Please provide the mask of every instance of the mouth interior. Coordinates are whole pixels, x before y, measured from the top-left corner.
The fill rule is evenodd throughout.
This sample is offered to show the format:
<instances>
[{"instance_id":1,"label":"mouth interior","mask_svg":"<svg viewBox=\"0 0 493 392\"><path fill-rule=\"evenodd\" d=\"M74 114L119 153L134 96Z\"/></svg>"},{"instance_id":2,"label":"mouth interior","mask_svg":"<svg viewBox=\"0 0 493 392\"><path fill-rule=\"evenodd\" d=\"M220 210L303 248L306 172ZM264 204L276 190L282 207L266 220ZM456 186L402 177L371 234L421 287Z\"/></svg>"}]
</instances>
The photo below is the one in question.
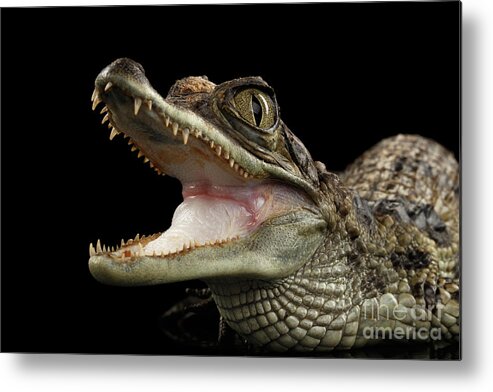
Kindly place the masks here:
<instances>
[{"instance_id":1,"label":"mouth interior","mask_svg":"<svg viewBox=\"0 0 493 392\"><path fill-rule=\"evenodd\" d=\"M184 187L184 200L176 209L173 216L171 227L157 238L147 243L143 248L146 255L175 253L182 250L206 245L219 244L243 237L255 229L261 221L266 210L262 208L266 202L266 198L259 189L254 188L224 187L191 185Z\"/></svg>"},{"instance_id":2,"label":"mouth interior","mask_svg":"<svg viewBox=\"0 0 493 392\"><path fill-rule=\"evenodd\" d=\"M253 233L262 223L271 218L292 209L294 205L301 205L306 203L306 197L299 191L289 186L274 182L264 182L264 183L241 186L217 186L206 184L189 184L184 186L183 191L184 200L175 210L170 228L164 232L135 242L134 241L109 254L114 257L123 259L134 256L149 256L162 257L206 246L220 246L245 237Z\"/></svg>"}]
</instances>

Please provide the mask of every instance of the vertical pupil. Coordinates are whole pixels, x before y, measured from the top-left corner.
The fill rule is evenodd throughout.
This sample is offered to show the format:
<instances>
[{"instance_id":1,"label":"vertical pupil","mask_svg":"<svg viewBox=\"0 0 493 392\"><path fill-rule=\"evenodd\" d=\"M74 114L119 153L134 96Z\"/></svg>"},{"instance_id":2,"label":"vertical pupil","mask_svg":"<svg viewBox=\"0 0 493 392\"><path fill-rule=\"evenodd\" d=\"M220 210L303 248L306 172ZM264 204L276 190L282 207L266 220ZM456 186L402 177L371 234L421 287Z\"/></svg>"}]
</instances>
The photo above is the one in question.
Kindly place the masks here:
<instances>
[{"instance_id":1,"label":"vertical pupil","mask_svg":"<svg viewBox=\"0 0 493 392\"><path fill-rule=\"evenodd\" d=\"M255 121L255 123L258 127L260 125L262 118L262 107L258 99L255 95L252 95L252 109Z\"/></svg>"}]
</instances>

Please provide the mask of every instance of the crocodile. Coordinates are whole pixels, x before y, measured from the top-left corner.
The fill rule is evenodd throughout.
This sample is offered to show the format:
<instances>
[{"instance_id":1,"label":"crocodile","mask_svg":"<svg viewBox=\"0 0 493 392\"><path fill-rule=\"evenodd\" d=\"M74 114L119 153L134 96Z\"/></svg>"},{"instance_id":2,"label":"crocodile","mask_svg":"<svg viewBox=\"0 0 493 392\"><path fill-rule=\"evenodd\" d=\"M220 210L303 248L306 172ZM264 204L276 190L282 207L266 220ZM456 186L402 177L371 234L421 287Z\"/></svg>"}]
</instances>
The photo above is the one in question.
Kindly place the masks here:
<instances>
[{"instance_id":1,"label":"crocodile","mask_svg":"<svg viewBox=\"0 0 493 392\"><path fill-rule=\"evenodd\" d=\"M165 99L151 86L141 64L123 57L104 68L96 79L92 101L93 111L102 102L103 123L108 122L111 139L120 134L129 139L129 144L158 174L176 177L182 184L183 202L176 208L170 228L163 232L124 241L114 247L90 243L89 269L94 278L105 284L126 286L151 285L200 279L207 285L222 320L249 344L266 352L322 352L353 349L382 342L457 342L460 335L459 298L460 285L459 240L459 167L454 155L436 142L421 136L400 134L383 140L371 148L339 175L328 171L323 163L313 160L308 150L282 121L274 90L260 77L244 77L216 85L205 77L187 77L175 82Z\"/></svg>"}]
</instances>

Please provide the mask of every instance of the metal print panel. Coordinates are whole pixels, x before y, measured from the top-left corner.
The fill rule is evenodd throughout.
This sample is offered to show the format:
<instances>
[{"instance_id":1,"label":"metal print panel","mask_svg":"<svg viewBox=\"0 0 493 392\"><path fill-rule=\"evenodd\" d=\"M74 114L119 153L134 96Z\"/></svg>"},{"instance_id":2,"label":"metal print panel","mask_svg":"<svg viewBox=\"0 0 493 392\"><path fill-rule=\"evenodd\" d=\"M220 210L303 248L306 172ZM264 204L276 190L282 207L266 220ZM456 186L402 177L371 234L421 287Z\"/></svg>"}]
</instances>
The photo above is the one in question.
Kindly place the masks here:
<instances>
[{"instance_id":1,"label":"metal print panel","mask_svg":"<svg viewBox=\"0 0 493 392\"><path fill-rule=\"evenodd\" d=\"M436 3L385 3L17 9L2 12L4 73L4 93L12 98L3 103L3 154L6 146L22 146L23 161L4 178L5 199L15 200L20 207L3 212L7 222L26 221L29 234L3 233L2 282L2 351L224 355L460 359L460 188L459 165L460 119L460 2ZM40 185L18 181L22 175L39 171ZM19 121L26 99L31 103L30 116ZM14 48L26 49L13 57Z\"/></svg>"}]
</instances>

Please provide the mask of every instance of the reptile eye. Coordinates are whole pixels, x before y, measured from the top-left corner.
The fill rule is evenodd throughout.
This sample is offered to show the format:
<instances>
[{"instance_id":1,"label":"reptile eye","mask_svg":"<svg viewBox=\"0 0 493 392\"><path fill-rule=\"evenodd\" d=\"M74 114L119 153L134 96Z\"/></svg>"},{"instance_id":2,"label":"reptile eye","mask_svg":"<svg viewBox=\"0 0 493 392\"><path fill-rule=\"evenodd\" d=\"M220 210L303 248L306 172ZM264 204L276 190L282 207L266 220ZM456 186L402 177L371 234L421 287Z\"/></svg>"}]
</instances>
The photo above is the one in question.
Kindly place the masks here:
<instances>
[{"instance_id":1,"label":"reptile eye","mask_svg":"<svg viewBox=\"0 0 493 392\"><path fill-rule=\"evenodd\" d=\"M279 114L279 108L276 101L274 90L259 78L251 77L238 79L218 85L214 91L210 106L217 118L226 125L226 129L243 142L253 145L257 148L275 149L279 138L281 120Z\"/></svg>"},{"instance_id":2,"label":"reptile eye","mask_svg":"<svg viewBox=\"0 0 493 392\"><path fill-rule=\"evenodd\" d=\"M252 125L263 130L267 130L275 125L276 115L275 104L269 95L264 92L257 89L250 88L250 89L239 90L233 98L233 103L241 117L251 125Z\"/></svg>"},{"instance_id":3,"label":"reptile eye","mask_svg":"<svg viewBox=\"0 0 493 392\"><path fill-rule=\"evenodd\" d=\"M255 124L258 126L260 123L261 125L262 115L262 109L261 105L258 100L256 96L253 95L252 98L252 107L253 115L255 120Z\"/></svg>"}]
</instances>

